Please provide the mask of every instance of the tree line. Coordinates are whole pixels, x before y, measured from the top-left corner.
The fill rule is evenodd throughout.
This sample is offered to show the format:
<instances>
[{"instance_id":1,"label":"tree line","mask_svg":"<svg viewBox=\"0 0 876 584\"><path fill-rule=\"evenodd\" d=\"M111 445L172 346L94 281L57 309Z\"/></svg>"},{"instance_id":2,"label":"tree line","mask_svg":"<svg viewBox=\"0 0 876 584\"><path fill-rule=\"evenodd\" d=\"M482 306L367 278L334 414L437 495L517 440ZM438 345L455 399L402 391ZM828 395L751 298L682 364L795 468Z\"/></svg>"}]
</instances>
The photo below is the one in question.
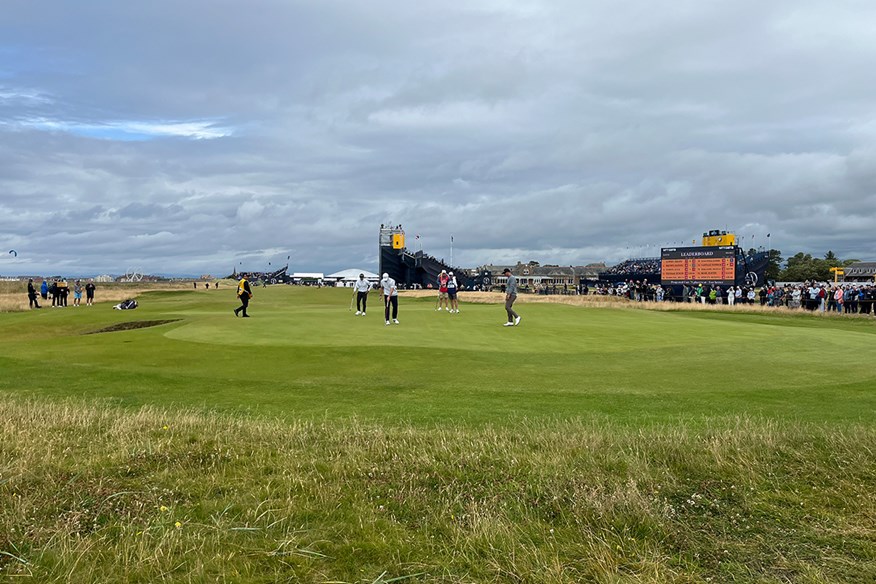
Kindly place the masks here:
<instances>
[{"instance_id":1,"label":"tree line","mask_svg":"<svg viewBox=\"0 0 876 584\"><path fill-rule=\"evenodd\" d=\"M800 281L813 280L825 281L834 279L834 274L829 270L834 267L846 267L861 260L855 259L841 259L832 251L828 251L823 258L813 257L811 254L800 252L784 261L781 250L770 250L769 255L769 262L765 275L767 280L798 282ZM756 250L748 250L752 252Z\"/></svg>"}]
</instances>

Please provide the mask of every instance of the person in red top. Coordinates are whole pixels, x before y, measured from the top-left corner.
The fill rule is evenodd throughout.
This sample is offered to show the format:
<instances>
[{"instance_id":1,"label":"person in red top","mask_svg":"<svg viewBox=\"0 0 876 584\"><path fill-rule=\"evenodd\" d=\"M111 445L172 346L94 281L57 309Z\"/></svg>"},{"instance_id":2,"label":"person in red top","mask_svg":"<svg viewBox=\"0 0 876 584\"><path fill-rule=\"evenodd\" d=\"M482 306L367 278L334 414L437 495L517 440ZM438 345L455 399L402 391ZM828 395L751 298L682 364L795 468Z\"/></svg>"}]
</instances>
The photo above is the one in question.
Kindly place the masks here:
<instances>
[{"instance_id":1,"label":"person in red top","mask_svg":"<svg viewBox=\"0 0 876 584\"><path fill-rule=\"evenodd\" d=\"M442 307L449 311L448 298L448 287L449 277L446 270L442 270L438 278L439 291L438 300L438 311L442 310Z\"/></svg>"}]
</instances>

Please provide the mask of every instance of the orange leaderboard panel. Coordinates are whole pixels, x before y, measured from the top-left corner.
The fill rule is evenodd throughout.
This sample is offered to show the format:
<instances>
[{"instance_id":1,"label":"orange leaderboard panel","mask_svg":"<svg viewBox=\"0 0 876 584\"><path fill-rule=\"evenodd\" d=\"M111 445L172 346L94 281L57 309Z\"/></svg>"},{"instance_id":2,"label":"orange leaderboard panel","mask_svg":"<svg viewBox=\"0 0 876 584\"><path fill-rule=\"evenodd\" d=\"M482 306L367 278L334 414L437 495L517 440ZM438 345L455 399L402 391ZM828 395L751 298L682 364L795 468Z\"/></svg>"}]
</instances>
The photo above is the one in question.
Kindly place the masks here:
<instances>
[{"instance_id":1,"label":"orange leaderboard panel","mask_svg":"<svg viewBox=\"0 0 876 584\"><path fill-rule=\"evenodd\" d=\"M661 249L661 284L666 285L678 285L691 282L718 285L730 285L735 282L736 266L736 246L709 246L705 247L665 248Z\"/></svg>"}]
</instances>

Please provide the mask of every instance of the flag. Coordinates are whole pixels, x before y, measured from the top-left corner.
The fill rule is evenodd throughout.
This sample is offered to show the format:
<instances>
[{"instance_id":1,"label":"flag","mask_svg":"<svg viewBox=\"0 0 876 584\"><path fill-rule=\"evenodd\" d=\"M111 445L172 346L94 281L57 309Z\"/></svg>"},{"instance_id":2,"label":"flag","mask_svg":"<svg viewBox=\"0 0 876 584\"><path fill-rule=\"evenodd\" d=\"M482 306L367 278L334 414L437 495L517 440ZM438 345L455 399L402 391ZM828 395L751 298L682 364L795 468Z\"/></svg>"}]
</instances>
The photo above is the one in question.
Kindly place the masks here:
<instances>
[{"instance_id":1,"label":"flag","mask_svg":"<svg viewBox=\"0 0 876 584\"><path fill-rule=\"evenodd\" d=\"M418 233L415 237L416 240L419 240L420 239L420 235Z\"/></svg>"},{"instance_id":2,"label":"flag","mask_svg":"<svg viewBox=\"0 0 876 584\"><path fill-rule=\"evenodd\" d=\"M452 244L454 240L452 234L450 238L451 242Z\"/></svg>"},{"instance_id":3,"label":"flag","mask_svg":"<svg viewBox=\"0 0 876 584\"><path fill-rule=\"evenodd\" d=\"M768 238L769 238L771 234L769 233L765 236Z\"/></svg>"}]
</instances>

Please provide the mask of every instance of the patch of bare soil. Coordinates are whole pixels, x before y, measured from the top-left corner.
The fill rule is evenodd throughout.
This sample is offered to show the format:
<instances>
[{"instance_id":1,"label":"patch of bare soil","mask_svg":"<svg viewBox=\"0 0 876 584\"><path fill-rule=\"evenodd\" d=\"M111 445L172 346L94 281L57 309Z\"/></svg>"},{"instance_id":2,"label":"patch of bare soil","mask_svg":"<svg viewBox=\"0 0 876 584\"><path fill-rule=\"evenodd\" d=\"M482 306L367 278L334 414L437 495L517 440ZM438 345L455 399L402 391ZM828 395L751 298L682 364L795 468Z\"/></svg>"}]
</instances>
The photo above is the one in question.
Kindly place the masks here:
<instances>
[{"instance_id":1,"label":"patch of bare soil","mask_svg":"<svg viewBox=\"0 0 876 584\"><path fill-rule=\"evenodd\" d=\"M183 319L167 319L165 320L156 320L134 321L123 322L108 326L98 330L88 332L82 334L95 334L131 330L152 327L179 321Z\"/></svg>"}]
</instances>

